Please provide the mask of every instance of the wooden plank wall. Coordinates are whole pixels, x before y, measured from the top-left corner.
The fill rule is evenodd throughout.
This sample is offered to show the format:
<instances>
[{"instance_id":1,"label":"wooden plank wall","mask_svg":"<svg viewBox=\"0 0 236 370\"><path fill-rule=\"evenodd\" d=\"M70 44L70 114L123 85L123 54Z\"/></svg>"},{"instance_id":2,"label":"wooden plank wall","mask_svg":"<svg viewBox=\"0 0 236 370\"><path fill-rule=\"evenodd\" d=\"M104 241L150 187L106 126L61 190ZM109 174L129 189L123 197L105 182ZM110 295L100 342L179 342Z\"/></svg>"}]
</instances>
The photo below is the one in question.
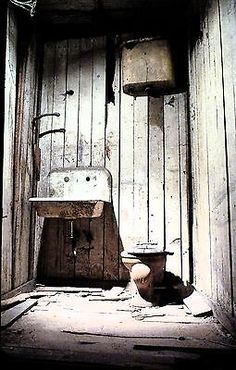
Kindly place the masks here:
<instances>
[{"instance_id":1,"label":"wooden plank wall","mask_svg":"<svg viewBox=\"0 0 236 370\"><path fill-rule=\"evenodd\" d=\"M10 8L8 18L8 29L6 63L5 118L4 141L4 167L3 172L4 180L3 189L4 207L2 251L2 285L1 283L2 293L6 293L22 285L31 279L31 265L33 238L32 227L31 206L28 201L34 192L33 179L34 174L33 167L33 161L32 138L33 131L32 122L33 118L36 114L37 79L36 46L35 38L29 35L28 40L18 35L17 23L17 18L14 14L14 9ZM17 47L20 52L17 56Z\"/></svg>"},{"instance_id":2,"label":"wooden plank wall","mask_svg":"<svg viewBox=\"0 0 236 370\"><path fill-rule=\"evenodd\" d=\"M12 222L13 179L14 153L12 149L14 148L15 119L16 97L16 61L17 29L16 18L13 12L8 9L7 24L6 62L6 69L5 104L5 116L4 139L4 150L3 173L3 214L2 227L3 231L2 236L1 264L2 268L1 273L1 292L4 293L12 289L12 266L13 250L12 237L13 233Z\"/></svg>"},{"instance_id":3,"label":"wooden plank wall","mask_svg":"<svg viewBox=\"0 0 236 370\"><path fill-rule=\"evenodd\" d=\"M234 169L236 161L236 143L235 120L236 54L236 5L234 0L210 0L204 9L199 9L200 19L200 30L196 39L196 29L190 30L192 36L189 47L190 110L190 119L192 159L193 205L193 241L194 279L196 286L210 297L214 303L221 307L231 316L235 316L236 286L236 241L235 237L236 219L236 173Z\"/></svg>"},{"instance_id":4,"label":"wooden plank wall","mask_svg":"<svg viewBox=\"0 0 236 370\"><path fill-rule=\"evenodd\" d=\"M37 55L37 47L35 38L33 34L26 40L21 40L20 48L21 52L18 56L18 88L16 116L15 138L14 149L14 171L17 175L14 179L14 200L13 204L14 208L13 225L14 269L14 288L19 286L32 278L32 268L31 264L34 253L32 249L34 245L34 233L33 231L34 225L32 217L32 209L28 199L34 195L34 175L33 134L33 119L37 114L38 67L36 55Z\"/></svg>"},{"instance_id":5,"label":"wooden plank wall","mask_svg":"<svg viewBox=\"0 0 236 370\"><path fill-rule=\"evenodd\" d=\"M42 168L38 191L39 197L48 194L47 179L48 173L54 168L97 165L106 167L112 174L112 204L106 204L103 216L97 219L79 219L74 222L74 230L76 234L76 245L73 251L67 237L69 225L68 221L45 219L39 259L38 276L44 278L98 279L111 280L127 279L127 273L120 260L120 252L133 246L138 242L155 241L176 253L168 262L168 269L189 280L188 186L187 182L188 168L186 97L185 93L156 98L139 97L135 98L123 93L121 85L120 54L117 49L113 87L115 103L106 103L106 86L107 70L110 66L106 62L106 37L92 38L45 43L41 113L59 112L61 117L49 117L41 121L41 131L57 128L66 128L66 134L58 133L41 137L40 144L42 155ZM74 90L74 95L63 95L70 90ZM37 233L38 245L40 245L41 234Z\"/></svg>"}]
</instances>

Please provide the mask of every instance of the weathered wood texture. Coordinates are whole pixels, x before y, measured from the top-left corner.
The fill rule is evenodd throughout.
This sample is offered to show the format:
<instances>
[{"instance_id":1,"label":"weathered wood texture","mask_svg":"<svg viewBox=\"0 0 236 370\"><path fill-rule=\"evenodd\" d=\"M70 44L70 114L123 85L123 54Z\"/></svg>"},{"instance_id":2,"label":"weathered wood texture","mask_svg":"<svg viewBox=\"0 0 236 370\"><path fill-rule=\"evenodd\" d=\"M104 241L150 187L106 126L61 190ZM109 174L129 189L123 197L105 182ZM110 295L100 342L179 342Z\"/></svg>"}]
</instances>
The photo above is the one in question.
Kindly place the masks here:
<instances>
[{"instance_id":1,"label":"weathered wood texture","mask_svg":"<svg viewBox=\"0 0 236 370\"><path fill-rule=\"evenodd\" d=\"M16 92L16 56L17 34L17 30L16 19L13 12L8 11L7 28L6 59L6 66L5 79L6 83L5 88L5 111L4 142L3 182L3 215L2 226L3 230L2 239L1 262L1 293L5 293L12 289L12 281L11 277L12 271L12 250L13 246L12 241L13 230L12 225L12 214L13 210L12 206L13 190L13 175L12 177L14 163L13 150L14 144L15 122Z\"/></svg>"},{"instance_id":2,"label":"weathered wood texture","mask_svg":"<svg viewBox=\"0 0 236 370\"><path fill-rule=\"evenodd\" d=\"M69 221L46 220L39 262L39 274L43 277L66 277L78 280L87 278L110 280L127 279L127 272L120 260L120 252L133 246L138 242L157 242L162 246L175 252L167 268L189 280L188 262L189 238L188 225L187 152L186 94L169 95L164 98L132 97L122 93L120 60L118 49L114 56L116 61L113 87L115 103L107 103L106 88L108 71L111 67L106 58L106 38L96 38L67 40L45 44L41 113L60 112L60 117L46 118L41 123L41 131L57 128L66 128L66 133L55 133L40 138L40 144L42 156L41 178L39 184L39 196L48 192L47 185L47 177L50 170L63 167L88 166L105 166L112 174L112 204L106 204L102 218L82 219L74 221L75 246L70 242L66 231ZM74 90L74 95L64 94L69 90ZM38 240L42 237L39 232Z\"/></svg>"},{"instance_id":3,"label":"weathered wood texture","mask_svg":"<svg viewBox=\"0 0 236 370\"><path fill-rule=\"evenodd\" d=\"M33 306L37 304L37 300L35 299L28 299L27 301L19 303L19 304L13 307L8 309L1 313L1 328L4 328L10 325L14 322L26 312L32 308Z\"/></svg>"},{"instance_id":4,"label":"weathered wood texture","mask_svg":"<svg viewBox=\"0 0 236 370\"><path fill-rule=\"evenodd\" d=\"M196 36L196 29L190 29L189 62L190 97L190 120L192 159L193 207L193 246L194 268L194 282L198 289L209 295L214 302L231 314L235 315L236 287L236 257L235 253L236 247L235 231L236 225L236 173L234 169L236 161L235 101L236 73L236 6L234 0L210 0L205 9L200 9L201 16L199 32Z\"/></svg>"},{"instance_id":5,"label":"weathered wood texture","mask_svg":"<svg viewBox=\"0 0 236 370\"><path fill-rule=\"evenodd\" d=\"M8 29L6 63L5 118L4 139L4 167L3 171L4 175L3 197L4 201L3 217L2 263L2 281L1 285L2 293L6 293L15 288L25 283L31 278L30 273L30 263L31 253L30 246L33 241L31 238L31 207L27 199L32 196L33 188L33 182L32 127L32 120L35 115L36 107L37 84L36 61L36 43L33 36L29 36L27 40L18 35L16 24L16 19L11 8L8 16ZM19 53L17 56L17 46Z\"/></svg>"},{"instance_id":6,"label":"weathered wood texture","mask_svg":"<svg viewBox=\"0 0 236 370\"><path fill-rule=\"evenodd\" d=\"M33 152L33 119L36 115L37 103L37 91L38 87L37 74L36 43L34 36L30 36L27 41L23 40L20 48L21 52L18 55L18 97L17 101L14 156L14 172L18 175L14 177L14 200L13 205L14 209L13 226L14 227L13 234L14 256L13 272L14 288L28 281L31 277L31 258L33 254L30 247L35 244L32 238L33 232L31 234L32 222L31 206L27 200L33 195L34 189L34 167L33 163L34 159Z\"/></svg>"}]
</instances>

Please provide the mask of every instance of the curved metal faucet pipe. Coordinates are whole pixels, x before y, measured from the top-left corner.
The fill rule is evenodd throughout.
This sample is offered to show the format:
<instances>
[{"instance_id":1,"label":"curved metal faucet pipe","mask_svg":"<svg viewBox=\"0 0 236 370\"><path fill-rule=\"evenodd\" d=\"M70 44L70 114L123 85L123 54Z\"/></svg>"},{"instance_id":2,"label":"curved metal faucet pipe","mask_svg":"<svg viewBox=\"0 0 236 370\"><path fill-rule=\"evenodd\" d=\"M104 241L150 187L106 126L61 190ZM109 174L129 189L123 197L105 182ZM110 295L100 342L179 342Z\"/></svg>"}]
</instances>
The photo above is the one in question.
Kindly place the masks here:
<instances>
[{"instance_id":1,"label":"curved metal faucet pipe","mask_svg":"<svg viewBox=\"0 0 236 370\"><path fill-rule=\"evenodd\" d=\"M47 113L37 116L33 118L32 123L36 124L34 123L44 117L51 116L55 116L59 117L60 115L60 113L56 112L52 113Z\"/></svg>"},{"instance_id":2,"label":"curved metal faucet pipe","mask_svg":"<svg viewBox=\"0 0 236 370\"><path fill-rule=\"evenodd\" d=\"M51 133L55 133L60 132L65 133L66 131L66 129L64 128L60 128L58 129L54 129L45 131L39 134L39 138L41 138L46 135Z\"/></svg>"},{"instance_id":3,"label":"curved metal faucet pipe","mask_svg":"<svg viewBox=\"0 0 236 370\"><path fill-rule=\"evenodd\" d=\"M51 113L48 113L42 114L33 118L32 121L32 140L33 146L34 166L34 170L37 182L38 181L40 180L40 173L41 155L41 151L39 147L39 138L51 132L64 132L65 134L65 129L56 129L48 131L46 131L42 133L39 132L39 126L38 121L43 118L49 116L54 116L59 117L61 113L55 112Z\"/></svg>"}]
</instances>

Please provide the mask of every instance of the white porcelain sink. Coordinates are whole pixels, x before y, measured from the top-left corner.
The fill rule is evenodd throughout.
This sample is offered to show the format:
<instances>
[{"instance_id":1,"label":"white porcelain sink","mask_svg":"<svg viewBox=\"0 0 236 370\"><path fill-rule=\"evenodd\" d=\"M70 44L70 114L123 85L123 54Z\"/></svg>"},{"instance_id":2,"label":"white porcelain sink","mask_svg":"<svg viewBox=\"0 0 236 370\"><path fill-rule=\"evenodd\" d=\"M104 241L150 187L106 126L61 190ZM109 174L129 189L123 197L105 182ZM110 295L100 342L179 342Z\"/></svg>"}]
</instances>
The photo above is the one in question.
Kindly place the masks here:
<instances>
[{"instance_id":1,"label":"white porcelain sink","mask_svg":"<svg viewBox=\"0 0 236 370\"><path fill-rule=\"evenodd\" d=\"M29 200L37 210L37 214L42 217L54 217L74 219L84 217L92 218L101 216L105 202L111 202L111 176L109 171L103 167L84 167L80 167L64 169L57 169L50 172L48 176L48 192L50 196L30 198Z\"/></svg>"}]
</instances>

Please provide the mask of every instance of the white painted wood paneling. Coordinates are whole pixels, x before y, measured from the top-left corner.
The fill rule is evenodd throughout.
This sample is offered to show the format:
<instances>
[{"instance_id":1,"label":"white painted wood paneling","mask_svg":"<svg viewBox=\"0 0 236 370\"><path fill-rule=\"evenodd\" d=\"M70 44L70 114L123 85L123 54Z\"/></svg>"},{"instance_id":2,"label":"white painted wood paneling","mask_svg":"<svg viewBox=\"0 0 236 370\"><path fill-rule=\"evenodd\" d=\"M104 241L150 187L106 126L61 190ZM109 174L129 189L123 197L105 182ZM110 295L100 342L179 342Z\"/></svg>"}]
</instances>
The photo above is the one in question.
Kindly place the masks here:
<instances>
[{"instance_id":1,"label":"white painted wood paneling","mask_svg":"<svg viewBox=\"0 0 236 370\"><path fill-rule=\"evenodd\" d=\"M216 2L212 2L208 15L209 45L209 66L210 72L209 76L211 83L210 91L205 92L206 95L211 92L209 100L209 112L207 128L209 171L209 194L211 245L212 273L212 288L223 306L227 306L229 291L224 289L228 284L229 275L223 265L230 259L227 255L229 242L228 238L227 221L228 216L227 205L226 165L225 150L223 100L220 41L218 10Z\"/></svg>"},{"instance_id":2,"label":"white painted wood paneling","mask_svg":"<svg viewBox=\"0 0 236 370\"><path fill-rule=\"evenodd\" d=\"M150 96L149 101L149 142L149 195L148 203L149 211L149 242L157 242L160 247L164 248L164 239L165 241L164 228L165 221L164 216L164 114L163 97L159 98L151 98Z\"/></svg>"},{"instance_id":3,"label":"white painted wood paneling","mask_svg":"<svg viewBox=\"0 0 236 370\"><path fill-rule=\"evenodd\" d=\"M92 111L93 65L93 39L81 39L80 52L77 57L80 64L80 75L75 77L80 80L79 113L79 126L78 149L78 165L86 166L91 165L91 149L92 137L91 139ZM80 237L76 246L76 251L77 255L75 267L77 278L89 276L89 255L90 245L87 237L85 236L90 234L90 223L89 219L83 219L79 221Z\"/></svg>"},{"instance_id":4,"label":"white painted wood paneling","mask_svg":"<svg viewBox=\"0 0 236 370\"><path fill-rule=\"evenodd\" d=\"M123 248L126 250L133 247L137 241L135 233L134 235L133 213L134 199L133 201L134 193L133 173L134 169L134 159L133 142L134 138L133 125L134 98L123 93L121 96L121 117L120 140L120 195L119 202L120 206L119 227Z\"/></svg>"},{"instance_id":5,"label":"white painted wood paneling","mask_svg":"<svg viewBox=\"0 0 236 370\"><path fill-rule=\"evenodd\" d=\"M188 135L188 123L186 118L187 116L187 98L185 93L179 96L178 106L179 104L178 126L179 124L179 160L180 166L179 170L180 178L180 219L181 251L181 276L185 282L190 280L190 252L189 219L189 168Z\"/></svg>"},{"instance_id":6,"label":"white painted wood paneling","mask_svg":"<svg viewBox=\"0 0 236 370\"><path fill-rule=\"evenodd\" d=\"M235 177L233 169L236 158L235 127L235 87L236 75L234 66L236 59L235 33L236 29L236 16L235 1L231 0L221 1L211 0L207 4L200 21L201 32L198 39L193 39L189 49L190 107L196 113L195 117L190 113L191 136L193 145L192 155L193 191L194 206L193 211L193 217L194 223L193 236L194 273L196 286L210 296L214 306L218 305L228 318L235 315L235 239L234 235L235 225Z\"/></svg>"},{"instance_id":7,"label":"white painted wood paneling","mask_svg":"<svg viewBox=\"0 0 236 370\"><path fill-rule=\"evenodd\" d=\"M56 45L53 43L47 43L44 47L43 79L42 85L41 102L41 109L40 113L42 114L53 113L57 111L54 108L55 105L54 100L54 74L56 54ZM50 188L48 187L47 178L49 171L50 173L51 165L52 139L50 134L44 136L39 140L39 144L41 151L41 167L40 180L38 183L38 196L42 197L49 194ZM54 117L50 116L46 116L39 120L35 123L39 126L39 132L43 133L42 132L50 130L53 128L53 123ZM59 119L55 116L55 120Z\"/></svg>"},{"instance_id":8,"label":"white painted wood paneling","mask_svg":"<svg viewBox=\"0 0 236 370\"><path fill-rule=\"evenodd\" d=\"M103 37L93 39L93 52L92 89L92 110L91 133L92 138L91 147L91 162L92 166L100 166L104 167L105 159L105 113L106 91L106 52L105 43L106 39ZM92 278L103 279L104 269L104 265L103 261L104 257L104 215L103 217L90 220L90 232L93 237L90 244L90 253L89 257L90 263L90 277Z\"/></svg>"},{"instance_id":9,"label":"white painted wood paneling","mask_svg":"<svg viewBox=\"0 0 236 370\"><path fill-rule=\"evenodd\" d=\"M207 121L207 108L204 103L206 97L203 93L204 89L209 89L209 80L206 76L208 62L208 54L203 54L202 44L207 45L209 40L203 36L203 39L198 41L198 48L195 55L201 55L201 61L195 61L196 95L196 108L197 114L195 124L195 139L197 142L197 147L196 156L193 157L195 162L197 160L196 167L195 165L196 171L194 183L197 183L198 189L198 193L196 202L198 211L197 216L197 222L196 227L202 230L198 235L197 245L199 245L199 250L194 249L194 254L195 282L198 282L199 286L207 292L212 290L210 257L211 249L210 230L209 203L209 189L208 185L209 179L209 162L207 148L207 128L204 122ZM202 181L197 181L199 177ZM206 276L210 277L207 279L204 277ZM200 67L201 73L198 72Z\"/></svg>"},{"instance_id":10,"label":"white painted wood paneling","mask_svg":"<svg viewBox=\"0 0 236 370\"><path fill-rule=\"evenodd\" d=\"M80 96L79 103L80 101L79 110L79 132L78 155L78 164L86 166L91 165L91 148L92 138L91 136L92 132L91 127L92 121L92 117L93 77L93 39L81 39L80 64Z\"/></svg>"},{"instance_id":11,"label":"white painted wood paneling","mask_svg":"<svg viewBox=\"0 0 236 370\"><path fill-rule=\"evenodd\" d=\"M66 97L65 126L66 131L65 134L64 163L64 168L70 167L76 167L78 163L78 154L76 149L77 147L79 123L80 95L80 57L79 59L80 51L80 40L72 39L68 41L68 48L67 67L66 90L69 91L73 91L72 95L67 94Z\"/></svg>"},{"instance_id":12,"label":"white painted wood paneling","mask_svg":"<svg viewBox=\"0 0 236 370\"><path fill-rule=\"evenodd\" d=\"M168 251L174 252L174 256L169 256L167 260L167 269L181 276L181 248L182 244L181 237L181 225L180 220L181 216L180 211L180 175L179 171L180 169L179 146L179 126L178 117L179 111L178 98L174 95L169 95L164 97L164 123L165 167L164 171L165 191L165 235L166 233L165 241L166 245L165 246Z\"/></svg>"},{"instance_id":13,"label":"white painted wood paneling","mask_svg":"<svg viewBox=\"0 0 236 370\"><path fill-rule=\"evenodd\" d=\"M148 101L147 97L137 97L133 102L133 178L133 205L131 209L133 221L133 232L134 242L145 242L149 240L149 233L148 202L149 198L148 187L148 178L149 174L148 171L149 167L148 165L149 155L148 151L149 147L148 126L149 128L148 115Z\"/></svg>"},{"instance_id":14,"label":"white painted wood paneling","mask_svg":"<svg viewBox=\"0 0 236 370\"><path fill-rule=\"evenodd\" d=\"M234 0L228 0L219 2L219 11L221 26L222 59L224 98L226 141L226 150L228 183L229 219L230 243L230 251L232 262L232 294L233 310L235 315L236 309L236 172L234 168L236 163L236 129L235 125L236 105L236 67L236 40L235 36L236 32L236 4Z\"/></svg>"},{"instance_id":15,"label":"white painted wood paneling","mask_svg":"<svg viewBox=\"0 0 236 370\"><path fill-rule=\"evenodd\" d=\"M60 113L60 117L55 117L52 122L52 129L54 130L58 129L65 128L66 105L67 99L67 95L65 95L67 88L66 82L67 78L67 56L68 44L67 40L56 43L55 53L54 76L54 101L53 108L55 111ZM51 136L51 148L50 171L58 168L62 168L64 164L64 140L65 138L64 133L59 132L48 135ZM46 155L45 160L48 161L48 157Z\"/></svg>"},{"instance_id":16,"label":"white painted wood paneling","mask_svg":"<svg viewBox=\"0 0 236 370\"><path fill-rule=\"evenodd\" d=\"M65 146L62 150L61 134L52 134L52 143L49 168L55 168L55 165L68 167L78 165L104 166L110 171L112 178L112 204L105 206L103 216L97 219L80 219L75 222L76 238L75 276L77 280L87 278L111 280L127 279L127 272L121 262L120 255L121 251L130 249L138 242L156 242L164 248L165 240L176 243L174 262L169 268L180 276L185 263L185 275L188 276L188 225L187 190L186 107L186 96L181 94L164 98L132 97L123 93L121 83L120 56L118 50L115 56L116 62L113 86L115 99L114 103L106 103L106 67L106 39L101 37L96 38L62 41L45 48L45 63L55 67L51 68L52 77L48 76L48 70L43 78L43 87L46 86L44 79L54 81L52 86L54 99L53 109L60 112L61 116L53 120L53 127L66 127ZM63 89L75 91L73 95L64 98L61 94ZM62 266L55 265L64 277L63 258L59 257ZM185 256L182 261L182 243L185 244ZM46 237L49 248L54 249L53 243ZM174 106L165 103L174 98ZM165 160L172 158L166 167ZM67 244L66 235L61 234ZM75 154L78 158L75 164ZM43 99L41 104L47 103ZM55 163L56 152L58 157ZM57 270L56 275L61 275Z\"/></svg>"}]
</instances>

